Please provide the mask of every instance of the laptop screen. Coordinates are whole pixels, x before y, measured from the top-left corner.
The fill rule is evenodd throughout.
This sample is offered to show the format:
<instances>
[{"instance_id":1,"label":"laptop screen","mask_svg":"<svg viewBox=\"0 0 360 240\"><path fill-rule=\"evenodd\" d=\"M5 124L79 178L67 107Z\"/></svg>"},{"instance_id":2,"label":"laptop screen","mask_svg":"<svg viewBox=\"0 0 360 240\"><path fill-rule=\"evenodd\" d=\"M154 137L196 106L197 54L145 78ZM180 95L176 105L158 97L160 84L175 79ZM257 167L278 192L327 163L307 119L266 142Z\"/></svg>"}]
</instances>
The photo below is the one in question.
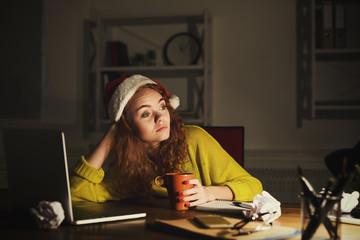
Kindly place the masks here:
<instances>
[{"instance_id":1,"label":"laptop screen","mask_svg":"<svg viewBox=\"0 0 360 240\"><path fill-rule=\"evenodd\" d=\"M36 207L40 201L59 201L64 209L67 222L74 224L82 224L140 218L145 217L147 214L141 211L133 210L118 206L111 206L116 204L108 203L98 204L87 202L81 206L82 211L91 209L93 213L74 217L70 193L70 187L67 160L65 137L63 132L59 130L29 129L7 129L3 130L5 155L7 168L10 197L15 208L19 208L28 211L32 207Z\"/></svg>"},{"instance_id":2,"label":"laptop screen","mask_svg":"<svg viewBox=\"0 0 360 240\"><path fill-rule=\"evenodd\" d=\"M24 208L35 207L37 203L44 200L49 201L60 201L65 211L68 212L71 206L71 202L69 194L69 186L67 170L67 160L63 134L60 130L28 129L4 129L3 133L6 164L10 197L15 208ZM68 213L66 216L72 215Z\"/></svg>"}]
</instances>

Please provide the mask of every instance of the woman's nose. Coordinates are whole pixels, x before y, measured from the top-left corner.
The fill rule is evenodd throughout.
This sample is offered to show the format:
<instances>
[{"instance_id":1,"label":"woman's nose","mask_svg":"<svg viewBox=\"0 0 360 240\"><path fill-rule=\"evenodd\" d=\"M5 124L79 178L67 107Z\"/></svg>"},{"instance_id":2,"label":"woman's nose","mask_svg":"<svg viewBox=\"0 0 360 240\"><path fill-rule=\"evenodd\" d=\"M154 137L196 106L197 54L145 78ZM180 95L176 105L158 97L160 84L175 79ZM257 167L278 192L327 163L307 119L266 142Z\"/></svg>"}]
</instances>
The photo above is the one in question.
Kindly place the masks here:
<instances>
[{"instance_id":1,"label":"woman's nose","mask_svg":"<svg viewBox=\"0 0 360 240\"><path fill-rule=\"evenodd\" d=\"M155 122L156 123L161 121L163 117L163 114L162 113L158 111L159 112L156 112L154 120Z\"/></svg>"}]
</instances>

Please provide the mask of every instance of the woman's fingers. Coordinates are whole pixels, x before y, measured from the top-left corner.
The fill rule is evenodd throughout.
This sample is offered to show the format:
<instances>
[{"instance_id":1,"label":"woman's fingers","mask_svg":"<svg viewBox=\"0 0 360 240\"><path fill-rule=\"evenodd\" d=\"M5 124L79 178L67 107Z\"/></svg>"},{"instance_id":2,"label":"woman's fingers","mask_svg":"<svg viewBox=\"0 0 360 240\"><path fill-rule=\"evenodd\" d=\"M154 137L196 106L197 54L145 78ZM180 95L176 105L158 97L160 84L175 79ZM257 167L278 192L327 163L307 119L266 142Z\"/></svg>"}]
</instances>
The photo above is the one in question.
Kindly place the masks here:
<instances>
[{"instance_id":1,"label":"woman's fingers","mask_svg":"<svg viewBox=\"0 0 360 240\"><path fill-rule=\"evenodd\" d=\"M193 186L192 188L179 192L179 196L181 196L180 201L182 201L186 202L186 201L190 202L190 206L195 206L206 202L206 197L205 193L204 188L201 184L198 179L190 179L192 180L185 181L184 184L189 185L187 184L192 184Z\"/></svg>"},{"instance_id":2,"label":"woman's fingers","mask_svg":"<svg viewBox=\"0 0 360 240\"><path fill-rule=\"evenodd\" d=\"M196 194L199 190L199 186L201 186L201 185L198 179L190 179L192 180L188 180L183 183L186 185L193 185L193 187L189 189L185 190L182 191L178 193L179 196L183 196Z\"/></svg>"},{"instance_id":3,"label":"woman's fingers","mask_svg":"<svg viewBox=\"0 0 360 240\"><path fill-rule=\"evenodd\" d=\"M192 185L190 184L195 185L201 185L198 179L192 179L184 181L184 184L188 185Z\"/></svg>"},{"instance_id":4,"label":"woman's fingers","mask_svg":"<svg viewBox=\"0 0 360 240\"><path fill-rule=\"evenodd\" d=\"M192 187L194 188L189 189L179 192L179 196L186 196L196 194L199 190L198 191L197 187Z\"/></svg>"}]
</instances>

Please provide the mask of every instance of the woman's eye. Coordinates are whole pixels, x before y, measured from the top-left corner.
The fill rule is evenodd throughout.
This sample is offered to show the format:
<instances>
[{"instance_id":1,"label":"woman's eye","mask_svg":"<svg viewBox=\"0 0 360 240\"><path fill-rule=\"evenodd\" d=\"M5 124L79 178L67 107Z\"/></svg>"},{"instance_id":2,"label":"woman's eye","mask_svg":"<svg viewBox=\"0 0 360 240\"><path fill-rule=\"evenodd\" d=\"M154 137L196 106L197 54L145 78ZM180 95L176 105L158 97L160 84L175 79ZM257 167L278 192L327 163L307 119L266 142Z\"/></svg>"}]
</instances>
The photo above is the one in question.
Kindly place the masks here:
<instances>
[{"instance_id":1,"label":"woman's eye","mask_svg":"<svg viewBox=\"0 0 360 240\"><path fill-rule=\"evenodd\" d=\"M149 115L151 114L148 112L146 112L141 115L143 118L150 116Z\"/></svg>"},{"instance_id":2,"label":"woman's eye","mask_svg":"<svg viewBox=\"0 0 360 240\"><path fill-rule=\"evenodd\" d=\"M166 109L166 105L164 105L160 107L160 110L165 110Z\"/></svg>"}]
</instances>

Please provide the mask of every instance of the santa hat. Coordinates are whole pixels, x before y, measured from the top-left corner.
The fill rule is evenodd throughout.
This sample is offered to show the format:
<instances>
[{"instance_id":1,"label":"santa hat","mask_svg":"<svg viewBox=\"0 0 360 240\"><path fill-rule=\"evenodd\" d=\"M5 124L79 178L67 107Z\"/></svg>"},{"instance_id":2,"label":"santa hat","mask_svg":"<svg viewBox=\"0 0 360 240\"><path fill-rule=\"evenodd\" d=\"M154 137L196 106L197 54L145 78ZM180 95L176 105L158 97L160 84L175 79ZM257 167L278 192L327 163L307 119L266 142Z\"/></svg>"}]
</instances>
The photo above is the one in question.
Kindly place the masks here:
<instances>
[{"instance_id":1,"label":"santa hat","mask_svg":"<svg viewBox=\"0 0 360 240\"><path fill-rule=\"evenodd\" d=\"M175 109L180 105L180 101L178 97L174 95L170 96L167 90L159 83L151 79L141 75L127 75L123 77L106 83L105 96L105 103L108 113L110 120L113 121L118 122L121 116L126 105L131 98L139 88L147 84L152 84L157 85L163 89L168 97L169 97L170 105Z\"/></svg>"}]
</instances>

